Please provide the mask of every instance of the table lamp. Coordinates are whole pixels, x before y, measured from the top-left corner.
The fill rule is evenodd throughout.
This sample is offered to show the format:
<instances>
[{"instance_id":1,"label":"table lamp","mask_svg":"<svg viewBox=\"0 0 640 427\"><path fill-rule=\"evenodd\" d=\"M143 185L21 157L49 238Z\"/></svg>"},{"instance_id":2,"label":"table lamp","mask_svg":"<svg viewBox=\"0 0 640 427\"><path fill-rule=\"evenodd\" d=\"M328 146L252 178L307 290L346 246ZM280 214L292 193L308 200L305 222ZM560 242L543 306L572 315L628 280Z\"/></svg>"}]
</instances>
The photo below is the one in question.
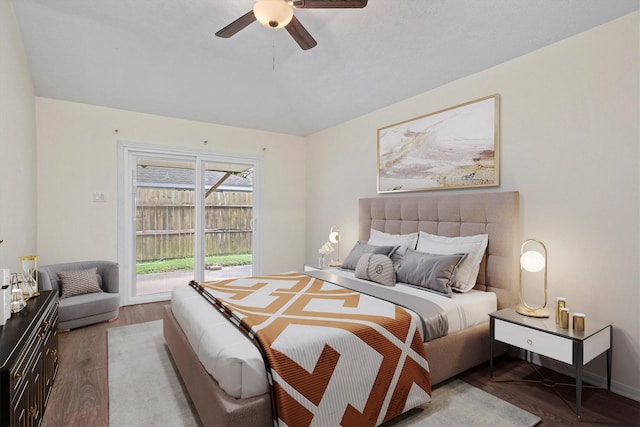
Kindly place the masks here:
<instances>
[{"instance_id":1,"label":"table lamp","mask_svg":"<svg viewBox=\"0 0 640 427\"><path fill-rule=\"evenodd\" d=\"M547 250L545 245L540 241L533 239L528 239L522 244L520 254L520 288L519 297L521 305L516 308L516 312L522 315L541 318L545 318L550 316L549 312L545 310L547 302ZM522 271L524 270L535 273L544 270L544 303L540 306L535 306L527 303L524 297L523 286L523 278ZM526 246L538 244L543 251L541 252L530 250L525 251Z\"/></svg>"},{"instance_id":2,"label":"table lamp","mask_svg":"<svg viewBox=\"0 0 640 427\"><path fill-rule=\"evenodd\" d=\"M340 260L339 247L339 242L341 237L336 227L332 226L330 230L329 238L329 242L332 244L336 244L337 246L337 260L330 263L329 266L340 266L341 264Z\"/></svg>"}]
</instances>

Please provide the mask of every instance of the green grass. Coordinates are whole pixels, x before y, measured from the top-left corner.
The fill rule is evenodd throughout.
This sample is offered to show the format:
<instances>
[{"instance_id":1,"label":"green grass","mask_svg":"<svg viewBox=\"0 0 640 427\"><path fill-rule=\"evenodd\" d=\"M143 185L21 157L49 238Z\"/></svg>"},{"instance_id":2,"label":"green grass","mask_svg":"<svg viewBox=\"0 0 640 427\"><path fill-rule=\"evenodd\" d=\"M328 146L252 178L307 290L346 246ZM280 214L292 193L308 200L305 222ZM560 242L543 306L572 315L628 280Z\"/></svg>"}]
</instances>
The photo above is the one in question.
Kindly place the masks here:
<instances>
[{"instance_id":1,"label":"green grass","mask_svg":"<svg viewBox=\"0 0 640 427\"><path fill-rule=\"evenodd\" d=\"M171 272L184 270L188 271L193 270L194 262L194 257L187 258L167 259L145 262L139 262L136 266L136 274L145 274ZM205 259L205 264L213 264L223 266L251 265L252 261L252 254L233 254L235 255L207 256Z\"/></svg>"}]
</instances>

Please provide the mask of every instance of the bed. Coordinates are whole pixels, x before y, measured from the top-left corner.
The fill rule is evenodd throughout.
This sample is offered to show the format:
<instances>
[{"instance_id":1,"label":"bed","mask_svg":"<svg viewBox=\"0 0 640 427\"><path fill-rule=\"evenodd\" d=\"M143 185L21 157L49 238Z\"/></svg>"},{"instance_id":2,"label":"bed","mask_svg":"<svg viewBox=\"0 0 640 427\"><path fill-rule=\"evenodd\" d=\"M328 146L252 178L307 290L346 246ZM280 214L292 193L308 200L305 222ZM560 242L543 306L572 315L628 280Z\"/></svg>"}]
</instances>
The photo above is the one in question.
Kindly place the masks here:
<instances>
[{"instance_id":1,"label":"bed","mask_svg":"<svg viewBox=\"0 0 640 427\"><path fill-rule=\"evenodd\" d=\"M393 234L405 234L421 231L435 235L452 237L488 234L489 243L481 263L474 291L494 293L498 310L517 303L517 264L519 233L519 196L517 192L492 192L488 193L463 193L417 196L365 198L359 200L359 241L369 241L371 229ZM164 336L171 354L202 421L206 425L245 426L273 425L270 394L264 393L247 397L233 397L238 393L227 393L207 371L200 361L201 355L194 349L174 313L172 306L167 305L164 315ZM489 354L489 326L488 319L468 328L448 334L425 344L429 365L431 384L434 385L488 360ZM180 319L185 326L188 321Z\"/></svg>"}]
</instances>

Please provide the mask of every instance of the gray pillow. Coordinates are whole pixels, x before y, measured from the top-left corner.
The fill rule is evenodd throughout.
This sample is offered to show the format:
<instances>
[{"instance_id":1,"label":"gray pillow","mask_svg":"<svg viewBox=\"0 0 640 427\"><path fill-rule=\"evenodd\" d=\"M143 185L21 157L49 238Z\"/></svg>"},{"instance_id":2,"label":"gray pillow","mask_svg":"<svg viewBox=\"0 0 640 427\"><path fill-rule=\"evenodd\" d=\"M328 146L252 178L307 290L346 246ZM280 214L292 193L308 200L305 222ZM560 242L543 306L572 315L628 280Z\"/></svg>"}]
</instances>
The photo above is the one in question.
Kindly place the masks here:
<instances>
[{"instance_id":1,"label":"gray pillow","mask_svg":"<svg viewBox=\"0 0 640 427\"><path fill-rule=\"evenodd\" d=\"M358 278L364 279L388 286L395 286L396 280L396 275L394 266L391 259L387 255L367 253L362 256L358 262L355 271L355 277Z\"/></svg>"},{"instance_id":2,"label":"gray pillow","mask_svg":"<svg viewBox=\"0 0 640 427\"><path fill-rule=\"evenodd\" d=\"M100 286L99 276L98 276L96 267L84 270L61 271L56 273L60 280L62 293L60 299L78 295L103 292Z\"/></svg>"},{"instance_id":3,"label":"gray pillow","mask_svg":"<svg viewBox=\"0 0 640 427\"><path fill-rule=\"evenodd\" d=\"M466 256L466 254L442 255L437 255L415 251L409 248L405 253L397 269L397 281L408 284L450 297L452 294L451 285L455 277L457 267Z\"/></svg>"},{"instance_id":4,"label":"gray pillow","mask_svg":"<svg viewBox=\"0 0 640 427\"><path fill-rule=\"evenodd\" d=\"M346 257L341 266L342 268L351 270L355 270L358 262L362 256L367 253L381 254L383 255L390 256L397 250L398 246L381 246L369 245L359 240L354 246L348 256Z\"/></svg>"}]
</instances>

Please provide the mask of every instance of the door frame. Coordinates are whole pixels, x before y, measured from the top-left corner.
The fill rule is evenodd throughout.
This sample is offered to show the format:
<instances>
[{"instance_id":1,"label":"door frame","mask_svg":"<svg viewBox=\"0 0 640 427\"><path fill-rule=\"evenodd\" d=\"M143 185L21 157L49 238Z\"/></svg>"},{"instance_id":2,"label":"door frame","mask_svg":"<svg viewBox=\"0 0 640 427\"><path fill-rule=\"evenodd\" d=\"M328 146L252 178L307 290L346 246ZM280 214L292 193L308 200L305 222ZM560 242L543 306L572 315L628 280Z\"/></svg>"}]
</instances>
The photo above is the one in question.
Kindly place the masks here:
<instances>
[{"instance_id":1,"label":"door frame","mask_svg":"<svg viewBox=\"0 0 640 427\"><path fill-rule=\"evenodd\" d=\"M249 165L253 168L252 268L254 276L262 273L263 245L262 228L262 194L263 158L259 155L226 153L126 141L118 141L118 209L117 228L118 232L117 257L119 265L120 295L120 305L128 305L166 300L170 299L170 292L138 296L133 293L136 280L135 257L135 191L134 180L136 164L134 156L165 157L173 159L195 161L196 175L195 192L197 200L204 200L205 189L203 168L205 163L223 163ZM194 266L195 280L202 280L204 276L204 223L205 210L203 202L195 212L195 259Z\"/></svg>"}]
</instances>

